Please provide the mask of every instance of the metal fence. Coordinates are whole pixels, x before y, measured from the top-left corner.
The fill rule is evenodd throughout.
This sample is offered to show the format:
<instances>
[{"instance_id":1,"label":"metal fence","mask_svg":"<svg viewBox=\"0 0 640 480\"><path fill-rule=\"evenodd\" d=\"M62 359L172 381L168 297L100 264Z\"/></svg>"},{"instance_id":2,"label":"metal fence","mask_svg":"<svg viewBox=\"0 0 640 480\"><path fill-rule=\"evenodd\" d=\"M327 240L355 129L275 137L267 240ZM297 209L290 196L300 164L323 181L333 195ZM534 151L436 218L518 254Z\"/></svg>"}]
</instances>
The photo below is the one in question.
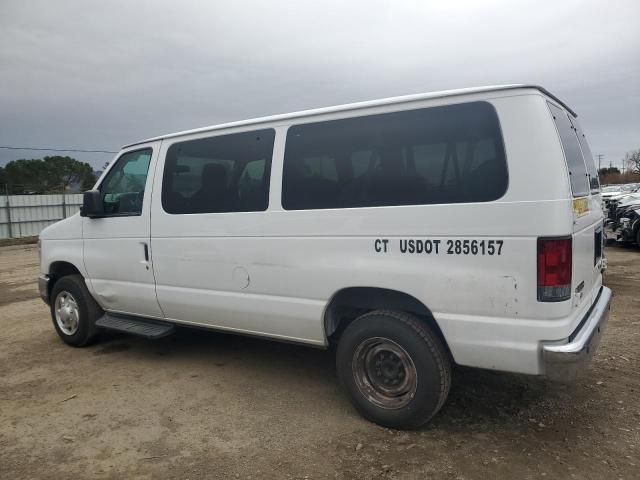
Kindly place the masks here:
<instances>
[{"instance_id":1,"label":"metal fence","mask_svg":"<svg viewBox=\"0 0 640 480\"><path fill-rule=\"evenodd\" d=\"M25 237L38 235L46 226L73 215L77 212L82 204L82 194L74 194L64 193L58 194L10 195L7 190L0 190L0 239Z\"/></svg>"}]
</instances>

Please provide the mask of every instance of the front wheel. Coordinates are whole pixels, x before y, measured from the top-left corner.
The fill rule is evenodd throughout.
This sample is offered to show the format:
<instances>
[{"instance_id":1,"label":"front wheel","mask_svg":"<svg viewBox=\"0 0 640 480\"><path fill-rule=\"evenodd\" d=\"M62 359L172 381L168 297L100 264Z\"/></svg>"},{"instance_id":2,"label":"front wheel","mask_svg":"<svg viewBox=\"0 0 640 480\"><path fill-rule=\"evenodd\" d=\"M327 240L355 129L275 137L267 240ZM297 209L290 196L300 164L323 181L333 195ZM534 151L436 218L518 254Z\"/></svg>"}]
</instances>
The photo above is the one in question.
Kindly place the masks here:
<instances>
[{"instance_id":1,"label":"front wheel","mask_svg":"<svg viewBox=\"0 0 640 480\"><path fill-rule=\"evenodd\" d=\"M50 299L50 304L52 320L57 333L64 342L75 347L82 347L90 344L96 338L96 331L95 322L102 313L102 311L87 289L83 277L79 275L71 275L60 278L53 286Z\"/></svg>"},{"instance_id":2,"label":"front wheel","mask_svg":"<svg viewBox=\"0 0 640 480\"><path fill-rule=\"evenodd\" d=\"M385 427L404 429L416 428L428 422L440 409L448 396L451 380L451 363L443 344L426 323L412 315L402 312L380 310L368 313L356 319L346 328L339 341L337 353L337 368L340 381L346 389L356 409L366 418Z\"/></svg>"}]
</instances>

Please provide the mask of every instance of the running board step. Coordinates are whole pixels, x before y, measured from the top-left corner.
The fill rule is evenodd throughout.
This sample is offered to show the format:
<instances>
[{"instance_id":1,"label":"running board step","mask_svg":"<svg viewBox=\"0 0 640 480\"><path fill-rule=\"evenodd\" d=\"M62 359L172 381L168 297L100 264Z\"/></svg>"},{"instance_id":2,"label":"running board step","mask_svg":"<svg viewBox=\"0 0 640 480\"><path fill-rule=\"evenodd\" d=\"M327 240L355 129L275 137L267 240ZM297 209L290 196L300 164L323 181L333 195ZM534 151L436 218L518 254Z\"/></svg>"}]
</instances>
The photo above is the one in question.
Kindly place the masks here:
<instances>
[{"instance_id":1,"label":"running board step","mask_svg":"<svg viewBox=\"0 0 640 480\"><path fill-rule=\"evenodd\" d=\"M130 316L116 315L106 313L97 320L95 325L98 327L132 334L152 339L160 338L169 335L175 331L175 326L172 324Z\"/></svg>"}]
</instances>

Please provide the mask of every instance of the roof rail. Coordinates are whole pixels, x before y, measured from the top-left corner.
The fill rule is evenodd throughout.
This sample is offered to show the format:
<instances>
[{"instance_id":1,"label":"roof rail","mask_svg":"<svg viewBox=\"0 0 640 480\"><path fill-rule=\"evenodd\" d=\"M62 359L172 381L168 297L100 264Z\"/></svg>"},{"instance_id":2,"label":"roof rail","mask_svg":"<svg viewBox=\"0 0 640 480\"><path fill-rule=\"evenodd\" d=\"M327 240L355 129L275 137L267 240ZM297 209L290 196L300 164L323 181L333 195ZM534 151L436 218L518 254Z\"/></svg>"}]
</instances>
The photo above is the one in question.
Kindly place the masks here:
<instances>
[{"instance_id":1,"label":"roof rail","mask_svg":"<svg viewBox=\"0 0 640 480\"><path fill-rule=\"evenodd\" d=\"M371 107L405 103L420 100L449 97L468 94L521 89L536 89L559 104L576 118L576 113L557 97L541 86L530 84L514 84L512 85L504 85L459 89L392 97L335 106L300 111L220 124L167 134L128 144L121 148L127 148L144 143L170 138L177 137L188 134L201 133L223 129L284 120L329 113L354 110Z\"/></svg>"}]
</instances>

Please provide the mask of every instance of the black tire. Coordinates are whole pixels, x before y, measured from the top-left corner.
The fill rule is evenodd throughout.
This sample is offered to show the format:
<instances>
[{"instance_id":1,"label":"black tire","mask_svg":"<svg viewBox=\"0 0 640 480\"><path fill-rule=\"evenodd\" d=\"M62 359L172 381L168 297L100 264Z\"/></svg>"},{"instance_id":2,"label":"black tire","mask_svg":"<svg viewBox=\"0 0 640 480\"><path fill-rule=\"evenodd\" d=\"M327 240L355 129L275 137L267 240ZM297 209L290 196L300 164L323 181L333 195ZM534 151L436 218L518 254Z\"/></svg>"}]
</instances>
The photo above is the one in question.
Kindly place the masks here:
<instances>
[{"instance_id":1,"label":"black tire","mask_svg":"<svg viewBox=\"0 0 640 480\"><path fill-rule=\"evenodd\" d=\"M373 422L386 427L401 429L413 429L425 425L440 409L448 397L451 381L451 361L443 344L425 322L412 315L402 312L378 310L362 315L349 324L339 340L336 359L338 375L352 402L361 415ZM411 372L415 372L415 385ZM396 390L388 394L389 389Z\"/></svg>"},{"instance_id":2,"label":"black tire","mask_svg":"<svg viewBox=\"0 0 640 480\"><path fill-rule=\"evenodd\" d=\"M103 312L89 292L81 275L69 275L59 279L53 286L50 298L50 308L52 320L57 333L63 341L69 345L76 347L83 347L92 343L96 337L96 330L95 321L101 316ZM56 313L58 305L57 301L59 296L62 302L65 298L70 302L69 297L77 308L73 309L77 312L77 326L75 329L57 320ZM61 318L69 318L68 313Z\"/></svg>"}]
</instances>

